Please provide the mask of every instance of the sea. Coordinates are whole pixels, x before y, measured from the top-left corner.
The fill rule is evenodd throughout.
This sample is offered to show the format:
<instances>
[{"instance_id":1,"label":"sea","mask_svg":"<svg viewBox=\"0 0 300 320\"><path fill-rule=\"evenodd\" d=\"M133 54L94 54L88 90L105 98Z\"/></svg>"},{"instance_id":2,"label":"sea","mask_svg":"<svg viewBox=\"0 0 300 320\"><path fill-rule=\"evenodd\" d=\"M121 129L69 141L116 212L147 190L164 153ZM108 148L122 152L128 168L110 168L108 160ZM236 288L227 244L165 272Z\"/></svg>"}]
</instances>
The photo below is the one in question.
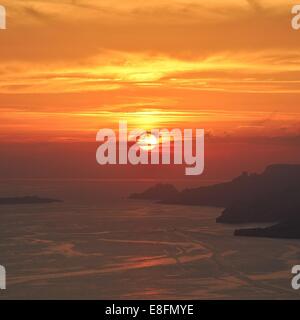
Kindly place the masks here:
<instances>
[{"instance_id":1,"label":"sea","mask_svg":"<svg viewBox=\"0 0 300 320\"><path fill-rule=\"evenodd\" d=\"M71 180L0 180L0 196L13 196L34 195L62 199L63 202L45 204L0 206L0 264L6 268L6 290L0 290L0 299L139 299L300 299L300 291L294 290L291 285L292 275L291 270L294 265L300 264L300 240L292 240L238 237L233 236L234 229L250 225L238 225L218 224L214 221L222 212L222 208L174 205L166 205L153 202L127 199L130 192L138 192L153 184L155 181Z\"/></svg>"}]
</instances>

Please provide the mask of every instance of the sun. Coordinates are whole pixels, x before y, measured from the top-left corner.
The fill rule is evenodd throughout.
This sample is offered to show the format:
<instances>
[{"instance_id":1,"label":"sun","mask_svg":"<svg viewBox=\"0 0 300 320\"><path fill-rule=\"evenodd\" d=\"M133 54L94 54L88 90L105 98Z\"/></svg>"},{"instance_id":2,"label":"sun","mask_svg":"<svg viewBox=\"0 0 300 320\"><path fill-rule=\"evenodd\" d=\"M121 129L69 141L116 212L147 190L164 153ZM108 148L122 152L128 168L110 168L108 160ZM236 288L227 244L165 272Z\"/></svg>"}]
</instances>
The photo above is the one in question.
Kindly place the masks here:
<instances>
[{"instance_id":1,"label":"sun","mask_svg":"<svg viewBox=\"0 0 300 320\"><path fill-rule=\"evenodd\" d=\"M142 150L147 151L154 149L157 145L158 144L158 140L157 137L150 133L146 133L142 135L141 135L137 142L137 143Z\"/></svg>"}]
</instances>

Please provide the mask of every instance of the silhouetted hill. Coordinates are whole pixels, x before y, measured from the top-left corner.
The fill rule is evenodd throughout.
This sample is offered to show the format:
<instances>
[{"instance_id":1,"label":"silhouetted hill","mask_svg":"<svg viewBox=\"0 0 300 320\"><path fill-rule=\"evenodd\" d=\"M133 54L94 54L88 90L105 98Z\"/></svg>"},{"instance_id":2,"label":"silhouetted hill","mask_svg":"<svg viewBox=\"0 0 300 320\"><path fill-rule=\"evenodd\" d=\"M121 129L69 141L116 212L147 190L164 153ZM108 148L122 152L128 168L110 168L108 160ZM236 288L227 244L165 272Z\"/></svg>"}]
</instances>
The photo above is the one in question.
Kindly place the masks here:
<instances>
[{"instance_id":1,"label":"silhouetted hill","mask_svg":"<svg viewBox=\"0 0 300 320\"><path fill-rule=\"evenodd\" d=\"M300 238L300 218L292 218L292 219L281 222L270 227L262 228L237 229L234 233L235 236L261 237L277 238L298 239Z\"/></svg>"},{"instance_id":2,"label":"silhouetted hill","mask_svg":"<svg viewBox=\"0 0 300 320\"><path fill-rule=\"evenodd\" d=\"M215 206L224 207L242 195L246 186L246 181L249 182L249 176L245 173L229 182L227 182L210 186L205 186L197 188L186 189L180 192L173 186L169 184L158 184L148 189L143 192L130 195L130 198L137 199L146 199L159 200L164 203L171 204L202 205L209 206Z\"/></svg>"},{"instance_id":3,"label":"silhouetted hill","mask_svg":"<svg viewBox=\"0 0 300 320\"><path fill-rule=\"evenodd\" d=\"M294 218L300 214L300 165L278 164L268 166L262 174L252 174L244 173L231 181L213 185L196 188L188 189L178 192L172 185L158 185L151 188L142 193L132 195L131 198L160 200L164 203L175 204L211 206L226 207L219 218L217 218L217 222L228 223L277 222Z\"/></svg>"},{"instance_id":4,"label":"silhouetted hill","mask_svg":"<svg viewBox=\"0 0 300 320\"><path fill-rule=\"evenodd\" d=\"M129 198L134 199L158 200L160 200L174 199L178 193L177 189L173 186L169 184L158 184L154 186L141 193L135 193L130 195Z\"/></svg>"},{"instance_id":5,"label":"silhouetted hill","mask_svg":"<svg viewBox=\"0 0 300 320\"><path fill-rule=\"evenodd\" d=\"M230 223L267 222L275 222L293 218L299 214L300 214L300 165L273 165L268 167L261 175L257 176L256 183L253 187L248 189L248 194L238 199L225 208L221 216L217 218L217 222Z\"/></svg>"},{"instance_id":6,"label":"silhouetted hill","mask_svg":"<svg viewBox=\"0 0 300 320\"><path fill-rule=\"evenodd\" d=\"M226 182L209 186L204 186L196 188L185 189L179 193L174 198L170 199L162 199L164 203L168 203L190 205L214 206L219 207L225 207L236 200L242 197L246 193L246 189L253 183L254 177L250 176L246 173L243 173L242 175L236 178L229 182Z\"/></svg>"},{"instance_id":7,"label":"silhouetted hill","mask_svg":"<svg viewBox=\"0 0 300 320\"><path fill-rule=\"evenodd\" d=\"M245 172L240 176L231 181L213 185L187 189L179 192L173 186L160 184L150 188L144 192L131 195L130 198L160 200L165 203L174 204L199 205L209 206L228 207L237 203L241 204L245 202L249 203L254 198L258 198L263 195L277 192L281 192L286 189L300 185L299 181L300 177L300 165L277 165L269 165L262 174L249 174Z\"/></svg>"},{"instance_id":8,"label":"silhouetted hill","mask_svg":"<svg viewBox=\"0 0 300 320\"><path fill-rule=\"evenodd\" d=\"M278 222L275 225L265 228L239 229L235 231L235 236L252 236L267 237L290 238L300 238L300 165L277 164L268 166L262 174L251 174L245 173L229 182L203 187L188 189L178 192L173 186L159 184L149 189L142 193L132 195L131 198L142 199L161 200L163 203L176 204L215 206L225 207L225 209L216 221L223 223L242 223L265 222Z\"/></svg>"},{"instance_id":9,"label":"silhouetted hill","mask_svg":"<svg viewBox=\"0 0 300 320\"><path fill-rule=\"evenodd\" d=\"M246 200L242 201L238 200L224 210L219 218L217 218L217 222L230 223L268 222L273 222L280 221L287 218L292 218L299 214L300 214L300 186L298 187L290 187L283 190L271 192L272 191L267 191L263 194L251 196Z\"/></svg>"},{"instance_id":10,"label":"silhouetted hill","mask_svg":"<svg viewBox=\"0 0 300 320\"><path fill-rule=\"evenodd\" d=\"M46 198L42 198L35 196L26 196L24 197L14 197L0 198L0 205L10 205L27 204L31 204L48 203L61 202L61 200Z\"/></svg>"}]
</instances>

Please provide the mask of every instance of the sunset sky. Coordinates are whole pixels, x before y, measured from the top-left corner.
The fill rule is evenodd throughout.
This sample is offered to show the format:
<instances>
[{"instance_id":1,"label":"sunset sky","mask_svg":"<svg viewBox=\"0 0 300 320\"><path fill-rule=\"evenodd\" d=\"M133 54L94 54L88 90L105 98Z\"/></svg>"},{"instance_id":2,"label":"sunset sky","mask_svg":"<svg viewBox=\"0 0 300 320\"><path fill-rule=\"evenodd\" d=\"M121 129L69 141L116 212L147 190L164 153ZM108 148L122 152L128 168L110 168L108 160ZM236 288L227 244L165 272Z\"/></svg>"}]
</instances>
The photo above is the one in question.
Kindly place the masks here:
<instances>
[{"instance_id":1,"label":"sunset sky","mask_svg":"<svg viewBox=\"0 0 300 320\"><path fill-rule=\"evenodd\" d=\"M1 4L6 6L8 16L7 23L8 29L0 32L0 139L1 143L30 142L41 142L94 141L96 133L102 127L115 127L118 120L127 119L131 126L146 129L168 127L204 128L209 136L259 139L263 137L297 138L300 134L300 33L291 28L291 9L296 1L282 0L177 0L153 0L148 2L136 0L86 0L40 1L2 0Z\"/></svg>"}]
</instances>

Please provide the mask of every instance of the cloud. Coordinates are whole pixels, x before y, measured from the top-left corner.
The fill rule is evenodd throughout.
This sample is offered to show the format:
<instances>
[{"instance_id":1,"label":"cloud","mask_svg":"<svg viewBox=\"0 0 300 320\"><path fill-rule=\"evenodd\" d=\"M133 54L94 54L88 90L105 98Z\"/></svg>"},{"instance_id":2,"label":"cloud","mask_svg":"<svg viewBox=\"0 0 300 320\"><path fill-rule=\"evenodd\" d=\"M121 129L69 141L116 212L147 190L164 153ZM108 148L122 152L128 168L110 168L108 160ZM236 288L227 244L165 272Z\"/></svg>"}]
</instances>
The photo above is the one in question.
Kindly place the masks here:
<instances>
[{"instance_id":1,"label":"cloud","mask_svg":"<svg viewBox=\"0 0 300 320\"><path fill-rule=\"evenodd\" d=\"M260 1L256 0L246 0L250 7L254 9L256 11L262 11L263 9L262 5L261 5Z\"/></svg>"},{"instance_id":2,"label":"cloud","mask_svg":"<svg viewBox=\"0 0 300 320\"><path fill-rule=\"evenodd\" d=\"M155 1L150 3L131 1L118 2L112 1L110 7L106 6L104 1L25 1L12 0L9 4L10 26L1 39L0 58L2 62L19 60L24 61L44 62L55 61L84 61L88 58L98 55L102 50L111 50L127 52L140 52L171 55L177 57L188 55L190 59L213 55L226 51L233 52L244 50L250 52L267 49L300 49L300 42L295 40L295 35L286 23L290 10L286 10L282 2L277 3L281 11L275 11L268 5L261 15L256 15L249 7L257 9L261 8L260 2L254 0L246 2L234 1L214 2L194 1Z\"/></svg>"},{"instance_id":3,"label":"cloud","mask_svg":"<svg viewBox=\"0 0 300 320\"><path fill-rule=\"evenodd\" d=\"M176 1L158 0L147 2L132 0L111 0L109 8L106 1L87 0L83 1L23 1L9 0L10 26L1 36L0 99L1 116L6 127L19 127L21 131L39 129L56 130L56 124L66 125L66 130L77 127L87 131L96 126L100 112L111 112L117 115L147 108L188 112L187 116L179 115L184 119L195 116L194 110L210 110L209 115L200 114L196 121L209 123L210 132L223 131L229 132L239 124L249 131L259 127L271 127L277 125L277 118L268 115L274 110L290 112L299 110L300 83L299 78L300 68L298 35L290 29L289 12L282 1L275 1L280 10L275 11L271 0L259 1L220 0L210 1L180 0ZM299 119L299 114L278 121L279 127L289 127L294 119ZM79 113L86 114L80 118Z\"/></svg>"}]
</instances>

